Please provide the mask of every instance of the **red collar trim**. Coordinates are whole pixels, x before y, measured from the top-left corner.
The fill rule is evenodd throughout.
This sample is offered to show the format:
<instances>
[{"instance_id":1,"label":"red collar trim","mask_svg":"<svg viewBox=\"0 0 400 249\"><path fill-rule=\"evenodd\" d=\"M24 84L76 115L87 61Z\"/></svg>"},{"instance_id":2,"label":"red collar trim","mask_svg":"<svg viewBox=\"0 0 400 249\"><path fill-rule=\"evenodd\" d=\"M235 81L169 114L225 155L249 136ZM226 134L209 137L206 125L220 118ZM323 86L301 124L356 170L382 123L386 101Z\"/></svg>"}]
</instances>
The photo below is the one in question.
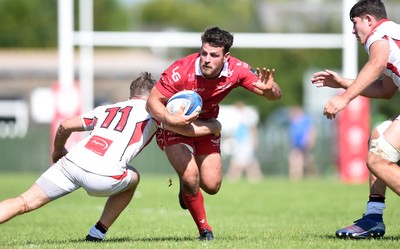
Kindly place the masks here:
<instances>
[{"instance_id":1,"label":"red collar trim","mask_svg":"<svg viewBox=\"0 0 400 249\"><path fill-rule=\"evenodd\" d=\"M378 22L376 24L372 29L369 35L367 36L366 40L366 42L369 38L381 24L385 22L390 21L389 19L383 19Z\"/></svg>"}]
</instances>

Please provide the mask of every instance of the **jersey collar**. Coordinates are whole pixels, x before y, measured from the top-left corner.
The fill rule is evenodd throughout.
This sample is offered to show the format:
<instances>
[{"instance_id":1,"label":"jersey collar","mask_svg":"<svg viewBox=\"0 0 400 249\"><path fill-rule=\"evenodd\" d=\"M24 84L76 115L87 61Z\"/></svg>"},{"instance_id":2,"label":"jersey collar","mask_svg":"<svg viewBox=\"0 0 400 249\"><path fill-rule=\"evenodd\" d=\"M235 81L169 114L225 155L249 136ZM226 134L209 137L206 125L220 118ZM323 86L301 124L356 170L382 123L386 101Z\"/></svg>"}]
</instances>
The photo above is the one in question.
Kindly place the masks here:
<instances>
[{"instance_id":1,"label":"jersey collar","mask_svg":"<svg viewBox=\"0 0 400 249\"><path fill-rule=\"evenodd\" d=\"M366 39L366 42L370 37L382 23L389 21L391 20L388 19L383 19L378 22L376 24L371 30L370 35L369 33Z\"/></svg>"},{"instance_id":2,"label":"jersey collar","mask_svg":"<svg viewBox=\"0 0 400 249\"><path fill-rule=\"evenodd\" d=\"M200 64L200 58L199 56L196 60L195 65L195 70L196 76L203 76L201 71ZM224 65L222 71L221 71L219 76L217 77L219 78L223 76L223 77L227 77L228 75L228 62L224 62Z\"/></svg>"},{"instance_id":3,"label":"jersey collar","mask_svg":"<svg viewBox=\"0 0 400 249\"><path fill-rule=\"evenodd\" d=\"M128 99L131 100L143 100L147 101L148 100L144 97L136 96Z\"/></svg>"}]
</instances>

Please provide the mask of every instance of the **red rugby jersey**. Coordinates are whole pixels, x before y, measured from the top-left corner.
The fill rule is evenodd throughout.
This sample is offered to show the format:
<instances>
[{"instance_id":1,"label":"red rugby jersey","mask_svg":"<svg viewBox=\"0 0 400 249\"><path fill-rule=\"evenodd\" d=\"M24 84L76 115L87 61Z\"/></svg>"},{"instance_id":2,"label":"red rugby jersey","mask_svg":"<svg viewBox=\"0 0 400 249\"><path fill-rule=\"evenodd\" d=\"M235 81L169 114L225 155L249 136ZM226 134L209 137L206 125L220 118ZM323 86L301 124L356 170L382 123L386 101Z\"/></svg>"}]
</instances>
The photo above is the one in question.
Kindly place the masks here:
<instances>
[{"instance_id":1,"label":"red rugby jersey","mask_svg":"<svg viewBox=\"0 0 400 249\"><path fill-rule=\"evenodd\" d=\"M192 90L197 92L203 99L203 106L202 111L199 117L203 119L215 118L218 116L219 108L219 104L227 94L237 87L241 86L250 91L253 91L254 87L251 83L258 81L258 78L254 69L253 69L246 63L234 57L230 56L229 60L225 64L223 69L218 78L214 79L207 79L202 76L200 68L200 62L199 53L194 53L176 61L162 73L161 77L158 81L155 86L165 97L169 98L174 94L183 90Z\"/></svg>"}]
</instances>

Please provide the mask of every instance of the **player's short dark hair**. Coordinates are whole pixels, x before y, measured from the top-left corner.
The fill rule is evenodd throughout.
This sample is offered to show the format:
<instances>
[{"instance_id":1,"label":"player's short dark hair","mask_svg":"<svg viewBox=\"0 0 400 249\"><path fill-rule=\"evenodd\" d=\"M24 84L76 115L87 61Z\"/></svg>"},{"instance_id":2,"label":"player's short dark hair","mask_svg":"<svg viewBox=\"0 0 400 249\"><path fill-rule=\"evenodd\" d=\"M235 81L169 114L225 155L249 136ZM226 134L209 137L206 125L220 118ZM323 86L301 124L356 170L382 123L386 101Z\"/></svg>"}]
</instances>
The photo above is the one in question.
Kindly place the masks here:
<instances>
[{"instance_id":1,"label":"player's short dark hair","mask_svg":"<svg viewBox=\"0 0 400 249\"><path fill-rule=\"evenodd\" d=\"M225 30L223 30L216 26L208 28L207 28L201 37L202 44L207 43L214 47L224 47L224 53L227 53L233 44L233 39L234 41L233 35L229 32Z\"/></svg>"},{"instance_id":2,"label":"player's short dark hair","mask_svg":"<svg viewBox=\"0 0 400 249\"><path fill-rule=\"evenodd\" d=\"M130 85L130 98L134 97L147 96L148 96L156 81L152 77L151 73L147 72L142 72L139 76L139 77L132 81Z\"/></svg>"},{"instance_id":3,"label":"player's short dark hair","mask_svg":"<svg viewBox=\"0 0 400 249\"><path fill-rule=\"evenodd\" d=\"M387 15L385 7L382 1L380 0L360 0L354 5L350 11L350 20L351 20L356 17L363 17L368 14L374 16L377 21L384 19L388 18L387 17Z\"/></svg>"}]
</instances>

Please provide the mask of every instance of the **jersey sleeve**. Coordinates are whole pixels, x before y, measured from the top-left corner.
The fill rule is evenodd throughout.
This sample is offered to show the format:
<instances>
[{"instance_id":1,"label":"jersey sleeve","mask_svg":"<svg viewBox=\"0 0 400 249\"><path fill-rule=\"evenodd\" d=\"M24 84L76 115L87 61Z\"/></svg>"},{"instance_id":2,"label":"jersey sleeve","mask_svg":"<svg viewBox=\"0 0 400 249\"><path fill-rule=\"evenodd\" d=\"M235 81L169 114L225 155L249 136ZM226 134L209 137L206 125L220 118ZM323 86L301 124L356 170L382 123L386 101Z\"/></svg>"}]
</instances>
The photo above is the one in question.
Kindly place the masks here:
<instances>
[{"instance_id":1,"label":"jersey sleeve","mask_svg":"<svg viewBox=\"0 0 400 249\"><path fill-rule=\"evenodd\" d=\"M258 77L256 73L256 70L252 68L249 64L242 62L240 73L241 86L248 90L252 92L254 89L253 83L258 81Z\"/></svg>"},{"instance_id":2,"label":"jersey sleeve","mask_svg":"<svg viewBox=\"0 0 400 249\"><path fill-rule=\"evenodd\" d=\"M93 110L82 114L81 115L81 120L85 131L89 131L93 130L97 122L97 119L95 113L99 112L99 108L101 107L98 107Z\"/></svg>"},{"instance_id":3,"label":"jersey sleeve","mask_svg":"<svg viewBox=\"0 0 400 249\"><path fill-rule=\"evenodd\" d=\"M185 57L183 59L176 61L162 73L160 78L154 86L167 98L169 98L174 94L185 89L185 85L184 85L187 80L188 68L185 64Z\"/></svg>"},{"instance_id":4,"label":"jersey sleeve","mask_svg":"<svg viewBox=\"0 0 400 249\"><path fill-rule=\"evenodd\" d=\"M388 38L384 31L378 28L368 37L368 38L365 44L364 43L364 47L367 53L369 54L369 51L372 44L377 41L387 41L388 43Z\"/></svg>"},{"instance_id":5,"label":"jersey sleeve","mask_svg":"<svg viewBox=\"0 0 400 249\"><path fill-rule=\"evenodd\" d=\"M173 81L172 83L170 79L171 77L171 72L169 67L167 70L162 73L160 78L157 82L155 86L159 92L169 99L174 93L178 92L178 91L175 87Z\"/></svg>"}]
</instances>

